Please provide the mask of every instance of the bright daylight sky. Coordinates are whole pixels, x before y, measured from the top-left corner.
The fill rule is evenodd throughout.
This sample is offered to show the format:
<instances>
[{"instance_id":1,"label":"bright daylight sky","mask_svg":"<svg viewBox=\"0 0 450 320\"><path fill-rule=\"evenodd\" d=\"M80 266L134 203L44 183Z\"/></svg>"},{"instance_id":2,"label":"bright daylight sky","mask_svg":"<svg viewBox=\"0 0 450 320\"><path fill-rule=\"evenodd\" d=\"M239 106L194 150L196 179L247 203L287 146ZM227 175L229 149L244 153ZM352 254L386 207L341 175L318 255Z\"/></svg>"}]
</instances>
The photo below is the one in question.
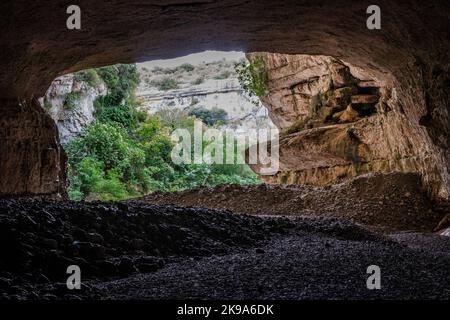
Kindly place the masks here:
<instances>
[{"instance_id":1,"label":"bright daylight sky","mask_svg":"<svg viewBox=\"0 0 450 320\"><path fill-rule=\"evenodd\" d=\"M197 53L177 58L164 60L156 60L140 63L137 64L142 67L151 68L157 66L167 68L172 68L180 65L184 63L189 63L193 65L217 61L224 59L230 61L237 61L241 59L241 58L245 58L245 54L242 52L232 51L228 52L222 51L206 51Z\"/></svg>"}]
</instances>

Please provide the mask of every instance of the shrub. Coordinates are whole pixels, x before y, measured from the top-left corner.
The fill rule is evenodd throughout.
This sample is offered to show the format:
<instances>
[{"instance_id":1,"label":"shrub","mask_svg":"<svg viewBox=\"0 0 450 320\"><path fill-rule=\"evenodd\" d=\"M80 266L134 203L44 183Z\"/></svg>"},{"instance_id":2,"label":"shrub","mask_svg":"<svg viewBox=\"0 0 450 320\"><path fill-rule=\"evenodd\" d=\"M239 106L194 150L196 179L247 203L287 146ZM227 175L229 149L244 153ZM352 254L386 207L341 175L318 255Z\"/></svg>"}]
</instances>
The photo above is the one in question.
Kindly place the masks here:
<instances>
[{"instance_id":1,"label":"shrub","mask_svg":"<svg viewBox=\"0 0 450 320\"><path fill-rule=\"evenodd\" d=\"M139 113L135 111L134 106L129 104L124 103L117 105L115 99L109 95L103 97L99 97L94 103L96 119L101 122L107 123L108 122L113 122L121 125L125 128L130 130L137 127L138 122Z\"/></svg>"},{"instance_id":2,"label":"shrub","mask_svg":"<svg viewBox=\"0 0 450 320\"><path fill-rule=\"evenodd\" d=\"M136 65L119 64L117 65L109 66L96 69L96 71L100 77L105 83L108 89L110 95L115 96L126 99L133 95L135 90L139 84L140 80Z\"/></svg>"},{"instance_id":3,"label":"shrub","mask_svg":"<svg viewBox=\"0 0 450 320\"><path fill-rule=\"evenodd\" d=\"M77 102L78 102L81 96L81 93L79 92L70 92L66 94L65 99L63 105L64 109L69 110L75 110L77 106Z\"/></svg>"},{"instance_id":4,"label":"shrub","mask_svg":"<svg viewBox=\"0 0 450 320\"><path fill-rule=\"evenodd\" d=\"M185 63L181 65L177 68L180 69L186 72L190 72L194 70L195 68L192 64L186 63Z\"/></svg>"},{"instance_id":5,"label":"shrub","mask_svg":"<svg viewBox=\"0 0 450 320\"><path fill-rule=\"evenodd\" d=\"M112 170L107 173L107 178L100 180L99 182L92 191L92 193L96 194L99 200L104 201L117 201L122 200L128 198L133 195L127 191L126 185L120 180L120 178L116 172Z\"/></svg>"},{"instance_id":6,"label":"shrub","mask_svg":"<svg viewBox=\"0 0 450 320\"><path fill-rule=\"evenodd\" d=\"M118 125L96 122L88 127L81 136L71 141L66 147L68 153L71 166L71 176L77 175L76 181L80 186L78 189L84 194L98 193L106 188L105 183L100 185L103 179L110 180L117 185L116 180L120 180L125 185L134 185L144 191L147 177L145 170L145 153L136 142L132 140L128 133ZM111 176L110 172L114 172L114 177Z\"/></svg>"},{"instance_id":7,"label":"shrub","mask_svg":"<svg viewBox=\"0 0 450 320\"><path fill-rule=\"evenodd\" d=\"M43 102L43 106L45 110L49 111L52 107L52 105L48 99L47 96L45 96Z\"/></svg>"},{"instance_id":8,"label":"shrub","mask_svg":"<svg viewBox=\"0 0 450 320\"><path fill-rule=\"evenodd\" d=\"M134 65L117 65L108 67L100 68L98 71L108 88L108 94L102 97L98 97L94 104L96 118L101 122L113 122L119 124L128 130L131 130L137 127L140 116L136 109L140 102L135 97L134 93L139 83L139 75Z\"/></svg>"},{"instance_id":9,"label":"shrub","mask_svg":"<svg viewBox=\"0 0 450 320\"><path fill-rule=\"evenodd\" d=\"M195 80L190 83L193 85L199 85L203 83L205 79L203 76L201 76L195 79Z\"/></svg>"},{"instance_id":10,"label":"shrub","mask_svg":"<svg viewBox=\"0 0 450 320\"><path fill-rule=\"evenodd\" d=\"M163 73L164 69L164 68L158 66L154 66L151 71L152 73L159 74Z\"/></svg>"},{"instance_id":11,"label":"shrub","mask_svg":"<svg viewBox=\"0 0 450 320\"><path fill-rule=\"evenodd\" d=\"M98 74L95 69L86 69L88 70L81 71L74 74L74 80L80 82L85 82L87 86L88 86L92 88L96 88L101 82L101 80Z\"/></svg>"},{"instance_id":12,"label":"shrub","mask_svg":"<svg viewBox=\"0 0 450 320\"><path fill-rule=\"evenodd\" d=\"M162 73L167 74L174 74L177 70L177 68L171 69L173 68L164 68L162 72Z\"/></svg>"},{"instance_id":13,"label":"shrub","mask_svg":"<svg viewBox=\"0 0 450 320\"><path fill-rule=\"evenodd\" d=\"M245 91L250 97L261 97L267 94L267 85L268 77L267 72L265 68L265 63L263 57L257 57L253 63L248 63L247 61L243 60L235 64L235 70L238 76L238 80ZM252 103L258 104L260 100L256 99L252 99Z\"/></svg>"},{"instance_id":14,"label":"shrub","mask_svg":"<svg viewBox=\"0 0 450 320\"><path fill-rule=\"evenodd\" d=\"M178 108L165 108L156 112L154 116L159 119L162 126L168 128L172 131L179 128L193 128L195 118L190 116L184 111Z\"/></svg>"},{"instance_id":15,"label":"shrub","mask_svg":"<svg viewBox=\"0 0 450 320\"><path fill-rule=\"evenodd\" d=\"M97 184L102 180L104 175L103 170L103 164L95 158L91 157L85 157L78 162L69 161L69 180L70 184L68 192L71 199L76 200L82 200L84 197L86 195L96 188Z\"/></svg>"},{"instance_id":16,"label":"shrub","mask_svg":"<svg viewBox=\"0 0 450 320\"><path fill-rule=\"evenodd\" d=\"M178 82L172 78L166 77L164 78L160 80L153 80L151 83L152 86L156 87L160 90L162 91L166 91L175 89L179 89Z\"/></svg>"},{"instance_id":17,"label":"shrub","mask_svg":"<svg viewBox=\"0 0 450 320\"><path fill-rule=\"evenodd\" d=\"M226 111L222 109L217 108L213 108L209 110L203 107L197 107L193 109L188 113L188 114L202 120L202 122L209 126L212 126L218 124L226 124L228 121L228 115Z\"/></svg>"},{"instance_id":18,"label":"shrub","mask_svg":"<svg viewBox=\"0 0 450 320\"><path fill-rule=\"evenodd\" d=\"M190 106L193 106L198 104L199 103L199 99L195 97L194 96L191 100Z\"/></svg>"}]
</instances>

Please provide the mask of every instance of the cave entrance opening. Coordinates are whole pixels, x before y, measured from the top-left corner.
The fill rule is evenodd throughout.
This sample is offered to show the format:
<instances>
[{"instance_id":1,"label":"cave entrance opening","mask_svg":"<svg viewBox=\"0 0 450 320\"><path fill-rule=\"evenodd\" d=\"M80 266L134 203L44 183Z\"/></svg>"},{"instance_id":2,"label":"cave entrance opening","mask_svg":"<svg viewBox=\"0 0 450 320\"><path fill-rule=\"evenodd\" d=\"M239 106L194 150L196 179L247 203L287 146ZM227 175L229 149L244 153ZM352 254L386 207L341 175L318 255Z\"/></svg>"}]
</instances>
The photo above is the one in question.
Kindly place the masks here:
<instances>
[{"instance_id":1,"label":"cave entrance opening","mask_svg":"<svg viewBox=\"0 0 450 320\"><path fill-rule=\"evenodd\" d=\"M318 174L308 174L302 178L296 177L301 170L322 170L335 165L336 158L359 167L367 155L359 136L362 129L354 126L361 120L375 115L381 111L381 84L359 70L356 77L351 65L329 56L295 55L261 52L254 53L206 51L174 59L149 61L135 64L123 64L85 70L57 78L40 102L58 125L60 137L69 158L68 174L70 199L79 200L119 200L138 197L155 192L170 192L225 184L252 185L264 182L280 184L329 184L335 182L333 177L317 178ZM280 170L268 176L260 175L265 167L262 163L251 163L247 155L243 162L227 163L229 155L224 154L223 163L174 163L173 152L174 148L173 133L184 128L190 133L195 131L195 121L200 121L203 133L215 130L225 133L232 129L238 135L245 135L249 129L274 129L281 135L267 145L280 145L278 140L290 135L304 135L310 138L301 138L314 149L326 147L323 151L299 150L295 151L298 161L281 159ZM234 160L243 150L237 145L232 150ZM215 138L205 142L202 135L202 151ZM320 135L309 135L310 130L322 130ZM194 152L196 147L193 143L188 150Z\"/></svg>"},{"instance_id":2,"label":"cave entrance opening","mask_svg":"<svg viewBox=\"0 0 450 320\"><path fill-rule=\"evenodd\" d=\"M277 130L268 115L268 111L259 101L251 98L241 83L238 65L245 66L249 64L243 52L207 51L175 59L150 61L134 64L123 64L85 70L62 76L53 81L40 103L57 124L61 141L68 156L69 197L74 200L118 200L140 197L156 191L170 192L201 187L210 187L226 184L249 185L259 184L260 180L240 156L245 147L253 143L249 137L243 137L251 130ZM176 143L173 139L174 132L182 129L191 133L198 128L198 122L203 133L200 144L204 152L207 147L218 135L207 137L211 132L219 132L224 135L232 131L236 138L231 149L224 149L223 162L211 163L174 163L173 152ZM190 150L195 151L194 140ZM219 151L213 150L214 157Z\"/></svg>"}]
</instances>

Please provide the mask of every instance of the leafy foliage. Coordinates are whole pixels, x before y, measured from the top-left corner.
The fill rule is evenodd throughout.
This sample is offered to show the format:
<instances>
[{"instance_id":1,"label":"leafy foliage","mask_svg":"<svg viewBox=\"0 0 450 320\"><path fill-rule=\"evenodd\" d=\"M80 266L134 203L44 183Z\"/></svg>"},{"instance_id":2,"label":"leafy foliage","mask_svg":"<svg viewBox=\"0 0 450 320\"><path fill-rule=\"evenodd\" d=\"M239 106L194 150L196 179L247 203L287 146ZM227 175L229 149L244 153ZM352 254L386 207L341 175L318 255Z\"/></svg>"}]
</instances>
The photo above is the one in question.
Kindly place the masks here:
<instances>
[{"instance_id":1,"label":"leafy foliage","mask_svg":"<svg viewBox=\"0 0 450 320\"><path fill-rule=\"evenodd\" d=\"M186 63L183 64L178 67L186 72L190 72L194 70L195 68L192 64Z\"/></svg>"},{"instance_id":2,"label":"leafy foliage","mask_svg":"<svg viewBox=\"0 0 450 320\"><path fill-rule=\"evenodd\" d=\"M265 65L264 59L261 57L257 57L251 64L244 59L239 62L235 64L235 70L238 75L238 79L241 85L245 91L252 99L255 104L259 103L258 97L261 97L267 94L267 85L268 77Z\"/></svg>"},{"instance_id":3,"label":"leafy foliage","mask_svg":"<svg viewBox=\"0 0 450 320\"><path fill-rule=\"evenodd\" d=\"M133 95L138 84L139 76L134 65L117 65L94 70L108 86L108 94L95 102L96 114L96 121L85 128L81 135L70 142L65 146L69 159L69 196L74 200L91 200L114 201L139 196L156 190L167 191L174 191L201 186L213 186L225 183L253 184L258 183L257 176L245 165L197 165L191 164L175 165L171 160L171 152L174 146L169 135L178 128L187 128L192 131L195 117L177 109L163 110L151 117L137 110L139 103ZM204 122L215 124L226 119L226 112L218 110L206 114Z\"/></svg>"},{"instance_id":4,"label":"leafy foliage","mask_svg":"<svg viewBox=\"0 0 450 320\"><path fill-rule=\"evenodd\" d=\"M75 73L74 76L74 80L80 82L82 82L86 83L89 87L94 88L98 86L101 82L101 81L100 77L95 69L88 69Z\"/></svg>"},{"instance_id":5,"label":"leafy foliage","mask_svg":"<svg viewBox=\"0 0 450 320\"><path fill-rule=\"evenodd\" d=\"M162 91L166 91L175 89L179 89L178 82L172 78L168 77L165 77L164 79L151 81L151 85L156 87L160 90Z\"/></svg>"},{"instance_id":6,"label":"leafy foliage","mask_svg":"<svg viewBox=\"0 0 450 320\"><path fill-rule=\"evenodd\" d=\"M189 113L189 115L194 116L199 119L204 123L209 126L220 125L226 124L228 121L228 115L226 111L222 109L218 108L213 108L209 110L203 107L197 107L192 109Z\"/></svg>"},{"instance_id":7,"label":"leafy foliage","mask_svg":"<svg viewBox=\"0 0 450 320\"><path fill-rule=\"evenodd\" d=\"M63 106L67 110L73 110L76 108L78 100L79 100L81 95L80 92L70 92L66 94Z\"/></svg>"},{"instance_id":8,"label":"leafy foliage","mask_svg":"<svg viewBox=\"0 0 450 320\"><path fill-rule=\"evenodd\" d=\"M139 83L139 76L136 65L120 64L116 65L110 66L100 68L96 70L98 74L102 79L105 83L109 91L109 95L114 97L115 101L127 100L134 96L134 92L137 87Z\"/></svg>"},{"instance_id":9,"label":"leafy foliage","mask_svg":"<svg viewBox=\"0 0 450 320\"><path fill-rule=\"evenodd\" d=\"M95 114L97 120L104 123L111 122L119 124L127 130L131 130L137 127L139 119L142 115L135 109L139 104L134 94L139 82L139 75L135 65L127 65L121 64L97 69L97 72L101 77L107 86L108 90L108 94L97 99L94 104L96 113Z\"/></svg>"},{"instance_id":10,"label":"leafy foliage","mask_svg":"<svg viewBox=\"0 0 450 320\"><path fill-rule=\"evenodd\" d=\"M43 106L45 110L49 111L52 107L52 105L46 95L43 100Z\"/></svg>"}]
</instances>

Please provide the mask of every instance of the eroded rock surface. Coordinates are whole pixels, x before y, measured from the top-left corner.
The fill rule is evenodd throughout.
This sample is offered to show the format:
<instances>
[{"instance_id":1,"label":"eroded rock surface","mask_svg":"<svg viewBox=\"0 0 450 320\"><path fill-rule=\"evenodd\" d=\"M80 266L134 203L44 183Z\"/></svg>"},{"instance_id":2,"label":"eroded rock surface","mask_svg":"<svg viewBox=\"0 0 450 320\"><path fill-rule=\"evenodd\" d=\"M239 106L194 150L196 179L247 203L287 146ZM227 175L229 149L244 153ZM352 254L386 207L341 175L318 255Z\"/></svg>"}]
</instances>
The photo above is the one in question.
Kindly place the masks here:
<instances>
[{"instance_id":1,"label":"eroded rock surface","mask_svg":"<svg viewBox=\"0 0 450 320\"><path fill-rule=\"evenodd\" d=\"M58 127L61 143L66 143L76 136L89 124L94 120L94 101L100 96L104 96L107 92L106 86L100 79L98 84L92 86L85 82L76 79L73 73L59 77L54 80L44 96L40 101L43 108L47 111ZM71 98L70 106L68 103Z\"/></svg>"},{"instance_id":2,"label":"eroded rock surface","mask_svg":"<svg viewBox=\"0 0 450 320\"><path fill-rule=\"evenodd\" d=\"M378 76L356 68L343 61L327 56L291 55L268 53L253 53L247 55L252 62L262 58L267 75L267 94L261 99L274 123L282 130L280 138L280 172L274 176L262 176L264 181L276 183L326 185L335 183L347 178L370 172L417 172L422 174L424 185L433 196L445 196L448 191L448 164L441 149L429 141L430 137L424 127L418 126L411 120L419 107L416 103L404 108L398 97L398 90L391 76ZM259 166L252 165L255 170L260 170Z\"/></svg>"},{"instance_id":3,"label":"eroded rock surface","mask_svg":"<svg viewBox=\"0 0 450 320\"><path fill-rule=\"evenodd\" d=\"M66 197L66 169L67 161L65 153L60 144L56 126L53 121L40 106L37 100L33 100L29 103L24 102L18 105L15 101L2 101L2 116L0 120L0 196L6 195L13 196L36 195L50 195L55 198Z\"/></svg>"}]
</instances>

